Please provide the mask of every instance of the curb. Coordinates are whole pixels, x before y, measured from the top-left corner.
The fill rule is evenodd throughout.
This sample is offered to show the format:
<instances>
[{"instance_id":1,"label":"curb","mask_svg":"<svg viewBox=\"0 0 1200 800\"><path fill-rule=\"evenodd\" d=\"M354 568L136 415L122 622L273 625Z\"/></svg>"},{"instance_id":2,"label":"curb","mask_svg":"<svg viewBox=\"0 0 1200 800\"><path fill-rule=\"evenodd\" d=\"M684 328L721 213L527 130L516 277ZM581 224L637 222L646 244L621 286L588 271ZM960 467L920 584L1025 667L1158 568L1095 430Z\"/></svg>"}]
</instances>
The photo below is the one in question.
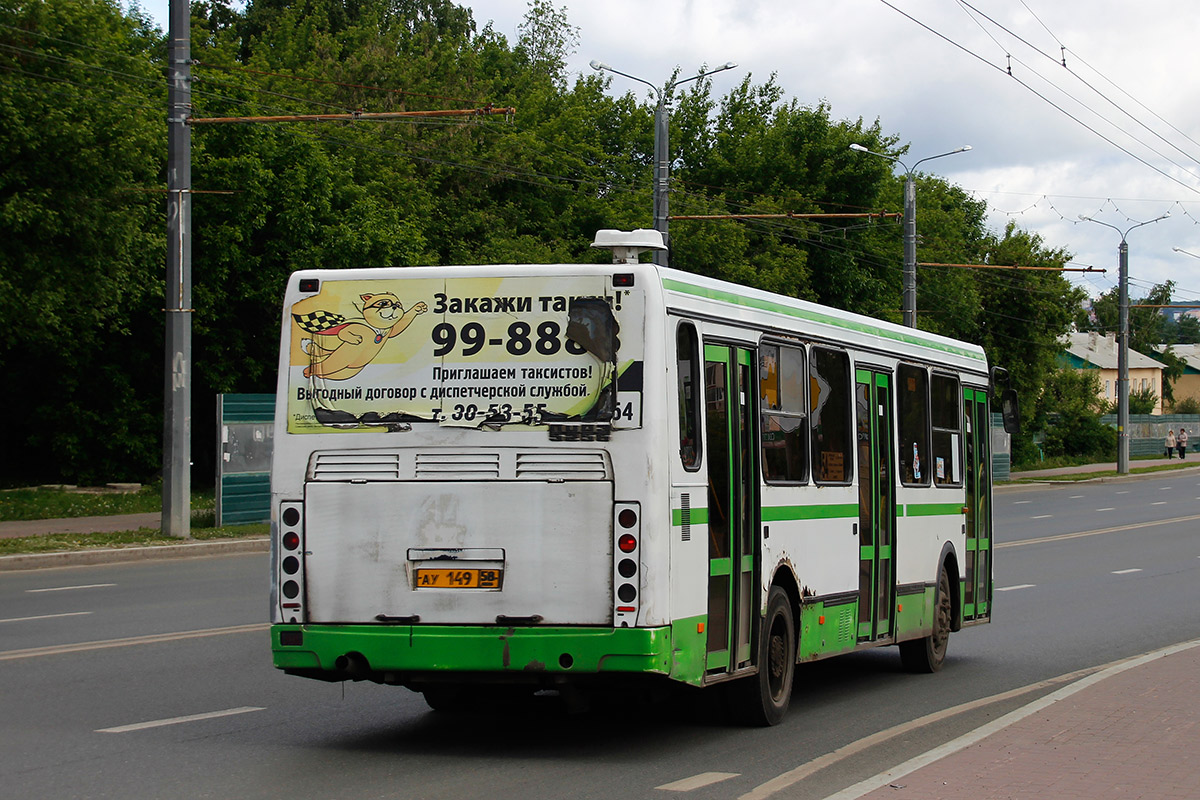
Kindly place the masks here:
<instances>
[{"instance_id":1,"label":"curb","mask_svg":"<svg viewBox=\"0 0 1200 800\"><path fill-rule=\"evenodd\" d=\"M211 556L266 552L269 550L269 536L256 538L169 545L74 551L6 556L0 557L0 572L42 569L60 567L86 566L151 560L205 557Z\"/></svg>"}]
</instances>

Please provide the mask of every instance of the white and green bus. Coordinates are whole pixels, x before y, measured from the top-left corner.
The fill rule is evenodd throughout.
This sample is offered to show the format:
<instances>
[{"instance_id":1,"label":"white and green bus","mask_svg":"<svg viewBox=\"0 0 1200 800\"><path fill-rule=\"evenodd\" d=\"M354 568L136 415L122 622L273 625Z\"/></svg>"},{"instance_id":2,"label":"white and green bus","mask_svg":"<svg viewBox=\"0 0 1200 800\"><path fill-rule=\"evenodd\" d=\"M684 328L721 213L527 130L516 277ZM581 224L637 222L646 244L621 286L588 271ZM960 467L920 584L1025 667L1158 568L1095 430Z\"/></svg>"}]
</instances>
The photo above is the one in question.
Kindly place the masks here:
<instances>
[{"instance_id":1,"label":"white and green bus","mask_svg":"<svg viewBox=\"0 0 1200 800\"><path fill-rule=\"evenodd\" d=\"M905 667L932 672L942 667L950 631L989 621L993 588L989 400L994 388L982 348L922 331L638 261L639 251L663 246L655 231L600 231L595 246L613 249L613 264L404 267L298 272L288 282L284 306L272 475L272 643L275 666L291 674L330 681L368 680L421 691L435 709L498 687L569 690L636 679L725 688L747 721L774 725L787 712L796 663L895 644Z\"/></svg>"}]
</instances>

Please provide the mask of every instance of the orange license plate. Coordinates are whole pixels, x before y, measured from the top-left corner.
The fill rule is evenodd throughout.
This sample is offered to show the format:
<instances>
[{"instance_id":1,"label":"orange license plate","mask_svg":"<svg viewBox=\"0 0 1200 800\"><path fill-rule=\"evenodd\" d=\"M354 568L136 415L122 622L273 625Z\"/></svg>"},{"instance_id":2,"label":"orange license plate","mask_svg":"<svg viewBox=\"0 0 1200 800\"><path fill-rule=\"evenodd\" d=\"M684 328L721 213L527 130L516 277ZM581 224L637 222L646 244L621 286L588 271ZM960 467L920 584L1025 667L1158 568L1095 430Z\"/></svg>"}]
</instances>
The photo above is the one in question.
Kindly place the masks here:
<instances>
[{"instance_id":1,"label":"orange license plate","mask_svg":"<svg viewBox=\"0 0 1200 800\"><path fill-rule=\"evenodd\" d=\"M415 570L414 579L416 589L436 588L445 589L500 589L504 570L492 568L422 568Z\"/></svg>"}]
</instances>

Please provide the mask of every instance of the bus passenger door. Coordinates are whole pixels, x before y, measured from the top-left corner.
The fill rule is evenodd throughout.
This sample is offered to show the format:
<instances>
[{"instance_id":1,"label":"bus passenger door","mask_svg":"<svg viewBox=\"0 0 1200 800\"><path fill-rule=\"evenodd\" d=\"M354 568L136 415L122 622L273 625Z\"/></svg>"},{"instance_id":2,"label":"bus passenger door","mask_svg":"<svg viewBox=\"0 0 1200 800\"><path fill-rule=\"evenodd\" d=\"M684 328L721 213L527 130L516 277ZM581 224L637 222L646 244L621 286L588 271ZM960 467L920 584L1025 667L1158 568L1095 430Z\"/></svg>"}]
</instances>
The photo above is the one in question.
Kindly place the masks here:
<instances>
[{"instance_id":1,"label":"bus passenger door","mask_svg":"<svg viewBox=\"0 0 1200 800\"><path fill-rule=\"evenodd\" d=\"M755 567L758 505L755 430L752 405L754 396L752 378L753 350L731 346L707 344L705 350L706 446L708 493L709 564L706 672L711 674L731 672L751 665L752 623L756 616Z\"/></svg>"},{"instance_id":2,"label":"bus passenger door","mask_svg":"<svg viewBox=\"0 0 1200 800\"><path fill-rule=\"evenodd\" d=\"M990 426L987 391L964 388L964 422L966 449L966 562L963 586L963 622L986 619L990 614L992 536L991 531L991 471Z\"/></svg>"},{"instance_id":3,"label":"bus passenger door","mask_svg":"<svg viewBox=\"0 0 1200 800\"><path fill-rule=\"evenodd\" d=\"M859 496L859 543L860 567L858 609L858 641L870 641L891 636L894 587L893 548L895 524L895 501L892 445L893 414L889 374L858 368L856 376L857 437Z\"/></svg>"}]
</instances>

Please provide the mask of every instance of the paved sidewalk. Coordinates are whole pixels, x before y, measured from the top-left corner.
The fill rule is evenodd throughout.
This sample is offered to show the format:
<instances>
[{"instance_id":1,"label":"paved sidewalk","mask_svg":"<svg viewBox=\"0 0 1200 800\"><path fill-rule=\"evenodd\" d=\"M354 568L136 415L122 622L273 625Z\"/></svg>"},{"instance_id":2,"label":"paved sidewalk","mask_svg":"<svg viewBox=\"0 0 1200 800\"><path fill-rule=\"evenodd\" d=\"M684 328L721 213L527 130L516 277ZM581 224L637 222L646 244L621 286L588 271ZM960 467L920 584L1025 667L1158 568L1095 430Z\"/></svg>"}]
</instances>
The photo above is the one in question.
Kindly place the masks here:
<instances>
[{"instance_id":1,"label":"paved sidewalk","mask_svg":"<svg viewBox=\"0 0 1200 800\"><path fill-rule=\"evenodd\" d=\"M1189 800L1200 796L1200 641L1192 641L1126 661L1080 680L927 754L836 794L828 800L1004 800L1008 798L1070 800L1127 800L1134 798Z\"/></svg>"},{"instance_id":2,"label":"paved sidewalk","mask_svg":"<svg viewBox=\"0 0 1200 800\"><path fill-rule=\"evenodd\" d=\"M1118 469L1116 462L1110 462L1037 470L1029 470L1015 471L1010 474L1010 478L1014 480L1021 480L1068 475L1075 475L1096 472L1114 472ZM1200 453L1196 453L1181 461L1178 457L1170 459L1164 458L1130 460L1130 470L1165 465L1170 465L1182 469L1184 464L1189 468L1200 468Z\"/></svg>"}]
</instances>

